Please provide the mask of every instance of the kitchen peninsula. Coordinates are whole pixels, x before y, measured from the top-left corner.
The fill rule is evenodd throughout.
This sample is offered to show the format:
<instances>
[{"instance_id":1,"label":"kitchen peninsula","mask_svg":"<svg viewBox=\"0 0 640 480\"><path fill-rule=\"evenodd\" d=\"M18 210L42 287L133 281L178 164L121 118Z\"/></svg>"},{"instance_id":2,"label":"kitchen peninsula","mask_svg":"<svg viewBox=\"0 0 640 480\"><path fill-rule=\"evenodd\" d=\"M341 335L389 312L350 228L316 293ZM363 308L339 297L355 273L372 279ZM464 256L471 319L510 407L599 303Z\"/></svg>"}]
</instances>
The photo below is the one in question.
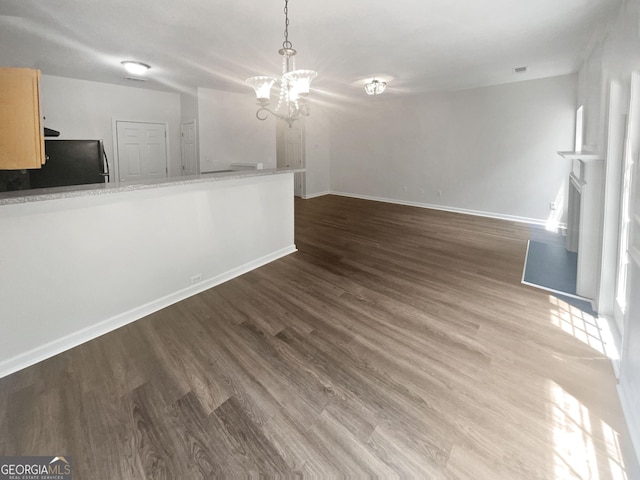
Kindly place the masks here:
<instances>
[{"instance_id":1,"label":"kitchen peninsula","mask_svg":"<svg viewBox=\"0 0 640 480\"><path fill-rule=\"evenodd\" d=\"M293 203L293 179L296 169L239 171L172 178L144 184L104 184L2 193L0 197L0 377L4 376L94 338L167 306L295 251Z\"/></svg>"}]
</instances>

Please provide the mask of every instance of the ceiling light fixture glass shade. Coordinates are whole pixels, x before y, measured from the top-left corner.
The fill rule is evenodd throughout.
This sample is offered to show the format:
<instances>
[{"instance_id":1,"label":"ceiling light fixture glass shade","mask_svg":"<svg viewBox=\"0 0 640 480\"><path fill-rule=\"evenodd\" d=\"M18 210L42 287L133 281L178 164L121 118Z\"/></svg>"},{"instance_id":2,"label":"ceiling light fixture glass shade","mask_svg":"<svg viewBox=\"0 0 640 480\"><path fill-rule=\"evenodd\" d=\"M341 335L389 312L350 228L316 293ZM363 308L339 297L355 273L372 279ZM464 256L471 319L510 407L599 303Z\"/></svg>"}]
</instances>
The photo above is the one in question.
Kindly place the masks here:
<instances>
[{"instance_id":1,"label":"ceiling light fixture glass shade","mask_svg":"<svg viewBox=\"0 0 640 480\"><path fill-rule=\"evenodd\" d=\"M311 70L296 70L294 57L297 53L288 39L288 28L289 24L288 13L288 0L286 0L284 9L285 17L284 41L278 53L282 56L282 75L279 80L280 86L280 94L278 104L274 110L269 109L271 88L278 80L272 77L264 76L251 77L245 81L254 88L259 106L255 116L260 120L264 120L268 118L267 112L287 122L290 127L294 121L303 116L307 116L311 113L306 98L309 93L311 83L318 73Z\"/></svg>"},{"instance_id":2,"label":"ceiling light fixture glass shade","mask_svg":"<svg viewBox=\"0 0 640 480\"><path fill-rule=\"evenodd\" d=\"M246 83L254 88L258 101L269 101L271 88L275 82L274 78L266 76L257 76L246 79Z\"/></svg>"},{"instance_id":3,"label":"ceiling light fixture glass shade","mask_svg":"<svg viewBox=\"0 0 640 480\"><path fill-rule=\"evenodd\" d=\"M122 61L121 63L125 69L129 74L136 75L142 75L146 73L151 67L145 63L134 61Z\"/></svg>"},{"instance_id":4,"label":"ceiling light fixture glass shade","mask_svg":"<svg viewBox=\"0 0 640 480\"><path fill-rule=\"evenodd\" d=\"M297 98L300 96L305 96L309 94L310 84L317 75L317 72L310 70L296 70L285 73L282 77L283 81L291 85L291 90L293 98Z\"/></svg>"},{"instance_id":5,"label":"ceiling light fixture glass shade","mask_svg":"<svg viewBox=\"0 0 640 480\"><path fill-rule=\"evenodd\" d=\"M377 95L382 94L385 90L387 85L386 82L381 82L375 79L368 83L363 87L368 95Z\"/></svg>"}]
</instances>

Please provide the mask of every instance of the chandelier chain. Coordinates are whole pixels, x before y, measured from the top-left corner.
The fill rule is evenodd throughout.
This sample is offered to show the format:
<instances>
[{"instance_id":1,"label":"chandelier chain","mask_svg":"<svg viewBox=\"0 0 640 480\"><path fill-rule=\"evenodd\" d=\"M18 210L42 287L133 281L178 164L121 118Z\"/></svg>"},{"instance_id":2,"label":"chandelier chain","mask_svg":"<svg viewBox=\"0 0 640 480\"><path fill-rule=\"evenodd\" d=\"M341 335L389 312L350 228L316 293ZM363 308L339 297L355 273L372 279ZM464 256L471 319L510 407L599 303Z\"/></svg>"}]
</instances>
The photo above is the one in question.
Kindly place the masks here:
<instances>
[{"instance_id":1,"label":"chandelier chain","mask_svg":"<svg viewBox=\"0 0 640 480\"><path fill-rule=\"evenodd\" d=\"M286 49L290 49L292 48L292 44L288 39L288 28L289 24L288 11L288 0L285 0L284 15L285 13L285 24L284 37L283 48Z\"/></svg>"}]
</instances>

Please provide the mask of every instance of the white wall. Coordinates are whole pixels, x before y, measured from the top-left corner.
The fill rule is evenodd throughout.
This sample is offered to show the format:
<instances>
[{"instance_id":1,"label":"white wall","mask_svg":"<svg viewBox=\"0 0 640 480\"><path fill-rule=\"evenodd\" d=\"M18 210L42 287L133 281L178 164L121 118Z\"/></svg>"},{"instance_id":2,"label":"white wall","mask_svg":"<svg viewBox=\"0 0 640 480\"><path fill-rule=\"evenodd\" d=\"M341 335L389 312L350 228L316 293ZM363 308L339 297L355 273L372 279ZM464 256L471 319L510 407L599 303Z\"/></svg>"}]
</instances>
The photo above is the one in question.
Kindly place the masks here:
<instances>
[{"instance_id":1,"label":"white wall","mask_svg":"<svg viewBox=\"0 0 640 480\"><path fill-rule=\"evenodd\" d=\"M181 118L181 122L187 122L198 119L198 106L197 89L193 89L193 91L180 93Z\"/></svg>"},{"instance_id":2,"label":"white wall","mask_svg":"<svg viewBox=\"0 0 640 480\"><path fill-rule=\"evenodd\" d=\"M0 377L98 336L150 313L295 250L293 216L293 173L182 185L101 195L91 195L39 202L0 206L0 303L1 307L0 338ZM193 275L201 275L194 283Z\"/></svg>"},{"instance_id":3,"label":"white wall","mask_svg":"<svg viewBox=\"0 0 640 480\"><path fill-rule=\"evenodd\" d=\"M203 172L226 169L230 163L263 163L264 168L276 168L276 143L275 118L270 118L265 121L259 121L255 115L257 108L253 95L224 92L212 89L198 88L199 137L201 170Z\"/></svg>"},{"instance_id":4,"label":"white wall","mask_svg":"<svg viewBox=\"0 0 640 480\"><path fill-rule=\"evenodd\" d=\"M602 69L602 46L597 44L583 63L579 72L579 81L578 106L583 105L584 112L583 139L583 150L603 152L604 139L604 120L606 84Z\"/></svg>"},{"instance_id":5,"label":"white wall","mask_svg":"<svg viewBox=\"0 0 640 480\"><path fill-rule=\"evenodd\" d=\"M408 96L383 95L379 97L362 96L360 103L333 118L330 171L332 191L345 193L513 218L544 222L550 217L549 202L560 200L566 184L570 165L559 157L555 151L572 149L577 89L577 76L571 75L461 91Z\"/></svg>"},{"instance_id":6,"label":"white wall","mask_svg":"<svg viewBox=\"0 0 640 480\"><path fill-rule=\"evenodd\" d=\"M181 176L180 113L180 94L170 93L82 80L43 75L41 81L41 102L45 126L61 132L60 139L100 139L104 141L105 151L109 160L111 172L115 172L112 124L113 119L122 120L167 123L169 176Z\"/></svg>"}]
</instances>

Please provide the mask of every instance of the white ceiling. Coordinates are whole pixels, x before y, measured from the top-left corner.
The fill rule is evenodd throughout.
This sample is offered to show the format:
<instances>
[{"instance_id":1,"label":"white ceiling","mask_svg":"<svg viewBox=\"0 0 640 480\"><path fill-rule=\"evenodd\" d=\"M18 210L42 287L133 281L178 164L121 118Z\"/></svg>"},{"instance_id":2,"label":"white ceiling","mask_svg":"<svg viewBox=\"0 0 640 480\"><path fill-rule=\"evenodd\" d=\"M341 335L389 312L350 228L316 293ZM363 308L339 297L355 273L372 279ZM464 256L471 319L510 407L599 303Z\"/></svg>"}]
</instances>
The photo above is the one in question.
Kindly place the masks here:
<instances>
[{"instance_id":1,"label":"white ceiling","mask_svg":"<svg viewBox=\"0 0 640 480\"><path fill-rule=\"evenodd\" d=\"M297 51L297 67L317 70L319 74L311 90L327 96L359 93L364 80L375 76L388 82L391 94L467 88L570 73L577 71L592 31L620 4L620 0L398 0L387 2L372 0L289 0L289 38ZM184 90L198 86L233 91L249 91L243 79L258 74L278 75L281 61L277 52L283 42L284 0L0 0L0 66L39 68L45 74L157 89ZM126 59L140 60L152 66L145 84L125 80L120 61ZM511 69L527 65L528 72L517 77Z\"/></svg>"}]
</instances>

